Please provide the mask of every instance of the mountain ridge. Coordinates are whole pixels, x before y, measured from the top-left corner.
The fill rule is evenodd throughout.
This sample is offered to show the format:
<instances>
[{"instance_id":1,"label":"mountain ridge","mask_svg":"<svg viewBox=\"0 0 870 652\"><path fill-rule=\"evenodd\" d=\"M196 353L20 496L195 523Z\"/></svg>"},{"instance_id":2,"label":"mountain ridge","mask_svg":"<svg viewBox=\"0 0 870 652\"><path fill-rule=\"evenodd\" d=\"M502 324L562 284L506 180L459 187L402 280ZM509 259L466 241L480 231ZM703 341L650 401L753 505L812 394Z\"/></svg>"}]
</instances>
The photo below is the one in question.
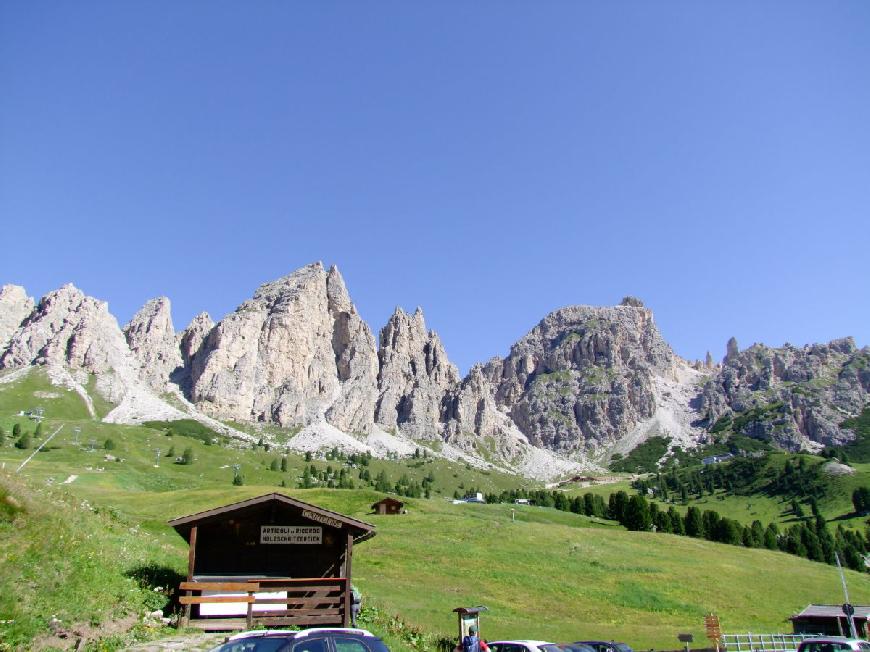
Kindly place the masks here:
<instances>
[{"instance_id":1,"label":"mountain ridge","mask_svg":"<svg viewBox=\"0 0 870 652\"><path fill-rule=\"evenodd\" d=\"M129 420L189 416L221 422L228 435L245 435L227 423L271 424L321 433L328 445L332 428L363 441L373 436L399 453L418 443L477 464L500 464L529 471L527 461L543 455L550 476L596 465L616 452L624 453L653 435L667 435L675 446L690 448L714 441L723 419L778 402L782 407L740 422L740 431L790 450L812 450L848 442L855 435L838 424L862 411L870 391L870 348L858 349L850 338L798 348L755 345L741 352L732 337L722 363L686 361L674 353L657 329L652 311L636 298L627 296L618 307L568 306L550 312L512 346L507 355L476 364L461 378L436 332L427 329L422 308L410 314L398 307L376 336L357 312L338 268L317 262L259 286L251 297L217 323L202 312L181 332L173 328L170 301L163 296L147 301L122 330L105 304L68 285L29 305L23 288L4 286L0 296L0 336L0 368L46 365L83 380L86 374L96 375L98 391L118 406L106 419Z\"/></svg>"}]
</instances>

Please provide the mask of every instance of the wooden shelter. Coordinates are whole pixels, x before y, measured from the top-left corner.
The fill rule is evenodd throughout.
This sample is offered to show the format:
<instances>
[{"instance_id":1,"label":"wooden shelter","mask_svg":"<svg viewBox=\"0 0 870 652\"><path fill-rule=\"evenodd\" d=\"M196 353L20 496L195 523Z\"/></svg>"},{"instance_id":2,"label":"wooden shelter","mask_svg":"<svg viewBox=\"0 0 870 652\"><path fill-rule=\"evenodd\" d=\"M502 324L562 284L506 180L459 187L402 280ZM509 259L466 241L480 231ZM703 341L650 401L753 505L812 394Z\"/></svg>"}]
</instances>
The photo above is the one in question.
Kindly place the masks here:
<instances>
[{"instance_id":1,"label":"wooden shelter","mask_svg":"<svg viewBox=\"0 0 870 652\"><path fill-rule=\"evenodd\" d=\"M790 617L793 625L794 632L798 634L804 633L819 634L829 636L850 636L850 629L847 616L843 610L843 605L810 604L799 613ZM854 605L854 611L853 620L859 637L865 637L868 633L868 623L870 623L870 606L862 605Z\"/></svg>"},{"instance_id":2,"label":"wooden shelter","mask_svg":"<svg viewBox=\"0 0 870 652\"><path fill-rule=\"evenodd\" d=\"M168 522L189 544L188 573L186 581L181 583L181 603L184 607L183 624L215 631L250 628L254 626L347 626L351 617L352 546L375 535L373 525L276 493L272 493L199 513L174 519Z\"/></svg>"},{"instance_id":3,"label":"wooden shelter","mask_svg":"<svg viewBox=\"0 0 870 652\"><path fill-rule=\"evenodd\" d=\"M378 514L387 515L392 515L404 513L404 503L396 499L389 497L387 497L371 505L372 511Z\"/></svg>"}]
</instances>

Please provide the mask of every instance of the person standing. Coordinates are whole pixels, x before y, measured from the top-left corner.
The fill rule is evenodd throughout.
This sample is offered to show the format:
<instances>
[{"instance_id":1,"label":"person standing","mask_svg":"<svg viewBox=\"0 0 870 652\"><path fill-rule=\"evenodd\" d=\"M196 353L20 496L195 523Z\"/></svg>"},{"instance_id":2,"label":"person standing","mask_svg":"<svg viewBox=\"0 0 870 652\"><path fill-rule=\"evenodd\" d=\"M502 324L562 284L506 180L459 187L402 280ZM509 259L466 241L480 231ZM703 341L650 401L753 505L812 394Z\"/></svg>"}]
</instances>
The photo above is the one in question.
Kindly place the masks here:
<instances>
[{"instance_id":1,"label":"person standing","mask_svg":"<svg viewBox=\"0 0 870 652\"><path fill-rule=\"evenodd\" d=\"M481 652L480 641L478 635L478 630L476 625L472 625L469 627L468 634L462 639L462 652Z\"/></svg>"}]
</instances>

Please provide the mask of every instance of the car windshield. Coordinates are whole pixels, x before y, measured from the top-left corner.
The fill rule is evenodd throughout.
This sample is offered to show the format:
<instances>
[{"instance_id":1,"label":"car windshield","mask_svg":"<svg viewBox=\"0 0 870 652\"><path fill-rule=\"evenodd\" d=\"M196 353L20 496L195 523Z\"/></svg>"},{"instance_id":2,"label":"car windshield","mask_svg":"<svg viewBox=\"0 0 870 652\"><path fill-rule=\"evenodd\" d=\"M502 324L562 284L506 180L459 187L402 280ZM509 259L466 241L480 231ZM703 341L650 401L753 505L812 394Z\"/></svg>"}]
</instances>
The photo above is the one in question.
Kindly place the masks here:
<instances>
[{"instance_id":1,"label":"car windshield","mask_svg":"<svg viewBox=\"0 0 870 652\"><path fill-rule=\"evenodd\" d=\"M800 652L838 652L841 650L850 650L852 649L850 644L845 642L825 641L809 641L801 644L799 648Z\"/></svg>"}]
</instances>

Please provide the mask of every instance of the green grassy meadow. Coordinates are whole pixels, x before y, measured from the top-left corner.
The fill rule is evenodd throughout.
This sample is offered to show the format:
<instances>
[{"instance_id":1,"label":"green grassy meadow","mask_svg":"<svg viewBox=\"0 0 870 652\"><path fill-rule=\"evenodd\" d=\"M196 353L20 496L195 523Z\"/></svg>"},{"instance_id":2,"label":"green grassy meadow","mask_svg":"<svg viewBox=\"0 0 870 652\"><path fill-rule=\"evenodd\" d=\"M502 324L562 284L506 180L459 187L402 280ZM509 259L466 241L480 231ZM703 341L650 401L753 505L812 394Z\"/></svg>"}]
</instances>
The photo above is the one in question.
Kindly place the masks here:
<instances>
[{"instance_id":1,"label":"green grassy meadow","mask_svg":"<svg viewBox=\"0 0 870 652\"><path fill-rule=\"evenodd\" d=\"M0 619L15 622L0 626L0 649L18 649L44 630L52 613L67 622L99 623L152 607L161 597L135 580L137 569L152 567L170 576L186 569L187 545L166 523L168 519L276 491L376 524L379 534L354 550L354 578L369 604L433 635L453 636L455 625L454 607L484 604L490 609L481 622L484 638L521 637L562 641L595 638L624 640L637 648L676 649L678 632L691 632L703 642L703 615L717 612L727 633L790 631L786 618L811 602L843 602L837 569L782 553L723 545L685 537L627 531L611 522L535 506L452 504L449 498L460 485L492 493L527 483L503 474L481 472L441 460L372 460L371 474L384 470L395 480L402 472L418 479L432 471L437 490L431 499L406 499L409 514L398 516L369 515L369 506L383 495L368 488L349 490L294 488L305 464L337 468L343 462L289 457L287 473L269 468L279 453L249 446L217 446L177 434L168 438L161 429L99 423L89 417L80 396L52 387L36 372L15 383L0 384L0 424L8 435L0 445L0 520ZM15 413L35 406L35 392L59 395L39 401L46 409L44 436L65 425L56 438L17 475L13 472L32 451L13 448L9 434L14 423L32 431L35 423ZM709 500L722 515L766 522L782 507L752 498ZM849 571L847 577L853 603L870 602L870 576ZM196 462L181 466L165 456L171 445L177 456L189 446ZM246 484L232 486L233 464L239 464ZM620 484L582 490L607 494L627 487ZM103 448L107 438L115 445L110 451ZM107 453L124 461L106 461Z\"/></svg>"}]
</instances>

